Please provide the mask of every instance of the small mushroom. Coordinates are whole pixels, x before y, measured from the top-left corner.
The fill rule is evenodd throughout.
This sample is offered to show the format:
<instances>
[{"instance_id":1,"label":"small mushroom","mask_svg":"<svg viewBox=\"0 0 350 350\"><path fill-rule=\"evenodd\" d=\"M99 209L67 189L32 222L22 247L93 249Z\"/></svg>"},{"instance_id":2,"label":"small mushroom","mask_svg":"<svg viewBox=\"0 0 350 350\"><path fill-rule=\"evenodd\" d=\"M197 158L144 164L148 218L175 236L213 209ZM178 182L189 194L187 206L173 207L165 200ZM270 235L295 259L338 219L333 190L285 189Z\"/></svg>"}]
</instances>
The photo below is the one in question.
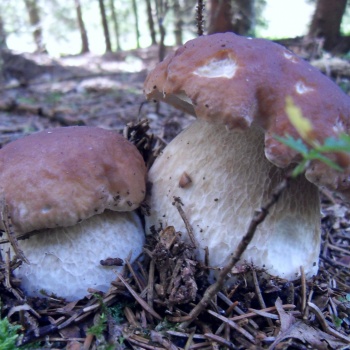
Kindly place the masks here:
<instances>
[{"instance_id":1,"label":"small mushroom","mask_svg":"<svg viewBox=\"0 0 350 350\"><path fill-rule=\"evenodd\" d=\"M28 239L18 241L19 246L31 264L24 264L15 271L16 276L21 278L23 287L28 295L37 296L41 290L69 299L84 297L89 287L99 290L106 291L111 281L116 278L116 267L101 266L100 261L109 258L127 258L131 251L133 259L141 253L144 241L144 232L140 219L134 211L145 198L146 166L137 148L116 132L94 127L67 127L46 130L31 135L5 145L0 151L0 197L2 201L2 212L8 212L15 235L31 233ZM5 230L4 223L0 221L0 229Z\"/></svg>"},{"instance_id":2,"label":"small mushroom","mask_svg":"<svg viewBox=\"0 0 350 350\"><path fill-rule=\"evenodd\" d=\"M267 40L246 38L230 33L202 36L188 42L160 63L149 73L143 88L148 99L164 101L197 117L196 121L173 140L155 162L149 172L148 179L152 184L152 192L148 199L152 214L146 218L146 226L173 225L180 230L186 231L178 212L171 203L174 196L181 198L187 218L192 225L197 243L199 256L203 257L205 247L209 248L210 266L217 267L224 265L246 232L255 210L260 208L269 199L274 188L300 160L300 155L279 142L275 137L289 135L300 138L288 119L285 109L287 96L291 98L313 125L315 140L322 143L325 138L349 131L350 99L334 83L312 66L283 47ZM266 220L259 226L253 239L241 259L266 268L269 273L287 279L296 279L300 274L300 266L304 266L307 278L317 273L320 248L320 206L317 186L323 186L339 192L345 198L350 199L350 180L349 157L343 155L344 172L338 172L317 161L311 163L304 176L299 176L289 187L271 210ZM178 186L178 180L185 171L191 174L191 186L182 188ZM338 154L329 154L333 160L338 161Z\"/></svg>"}]
</instances>

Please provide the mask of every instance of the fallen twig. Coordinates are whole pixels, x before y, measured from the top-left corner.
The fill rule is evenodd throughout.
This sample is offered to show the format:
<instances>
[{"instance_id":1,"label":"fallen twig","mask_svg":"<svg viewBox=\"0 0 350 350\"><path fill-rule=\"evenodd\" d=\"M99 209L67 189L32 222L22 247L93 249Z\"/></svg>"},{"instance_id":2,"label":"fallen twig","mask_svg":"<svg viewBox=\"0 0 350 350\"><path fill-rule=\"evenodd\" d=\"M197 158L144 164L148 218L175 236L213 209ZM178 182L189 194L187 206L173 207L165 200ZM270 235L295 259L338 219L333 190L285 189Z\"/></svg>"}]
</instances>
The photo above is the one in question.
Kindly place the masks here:
<instances>
[{"instance_id":1,"label":"fallen twig","mask_svg":"<svg viewBox=\"0 0 350 350\"><path fill-rule=\"evenodd\" d=\"M185 328L205 309L207 305L212 299L222 288L226 277L237 263L253 238L259 224L263 222L267 216L270 208L276 203L283 192L287 187L291 178L287 176L279 185L272 194L270 200L262 207L260 211L255 212L255 214L249 225L247 232L243 237L230 259L229 263L225 265L218 276L216 283L215 283L208 287L199 303L194 307L186 318L180 325L180 328Z\"/></svg>"}]
</instances>

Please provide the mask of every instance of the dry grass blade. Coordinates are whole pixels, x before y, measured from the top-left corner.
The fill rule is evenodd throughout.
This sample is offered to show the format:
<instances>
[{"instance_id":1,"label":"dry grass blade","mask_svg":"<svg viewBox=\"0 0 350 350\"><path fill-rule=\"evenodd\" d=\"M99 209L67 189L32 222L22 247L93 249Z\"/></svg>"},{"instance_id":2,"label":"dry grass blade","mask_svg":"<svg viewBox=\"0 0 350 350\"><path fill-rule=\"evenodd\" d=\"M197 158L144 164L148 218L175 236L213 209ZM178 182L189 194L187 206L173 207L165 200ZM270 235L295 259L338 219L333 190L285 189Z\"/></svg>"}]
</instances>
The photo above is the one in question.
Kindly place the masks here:
<instances>
[{"instance_id":1,"label":"dry grass blade","mask_svg":"<svg viewBox=\"0 0 350 350\"><path fill-rule=\"evenodd\" d=\"M133 289L121 275L118 275L118 276L130 293L140 305L143 309L159 320L162 320L162 317L147 304L147 302L142 299Z\"/></svg>"},{"instance_id":2,"label":"dry grass blade","mask_svg":"<svg viewBox=\"0 0 350 350\"><path fill-rule=\"evenodd\" d=\"M229 349L237 349L237 347L229 341L219 336L215 335L211 333L206 333L203 335L209 339L214 341L225 347Z\"/></svg>"},{"instance_id":3,"label":"dry grass blade","mask_svg":"<svg viewBox=\"0 0 350 350\"><path fill-rule=\"evenodd\" d=\"M181 217L184 222L186 229L192 244L193 248L196 248L195 238L194 237L193 229L187 218L185 213L182 207L183 203L182 203L180 198L178 197L174 197L174 204L178 211Z\"/></svg>"},{"instance_id":4,"label":"dry grass blade","mask_svg":"<svg viewBox=\"0 0 350 350\"><path fill-rule=\"evenodd\" d=\"M11 218L8 212L8 207L6 203L4 198L3 197L0 201L1 219L3 223L3 225L9 241L10 242L13 249L18 258L28 264L30 264L26 257L25 257L24 253L20 248L15 234L13 230L13 226L11 222Z\"/></svg>"},{"instance_id":5,"label":"dry grass blade","mask_svg":"<svg viewBox=\"0 0 350 350\"><path fill-rule=\"evenodd\" d=\"M349 344L350 344L350 337L348 337L337 331L329 326L323 314L319 308L313 303L312 302L308 302L308 306L312 312L313 312L320 323L323 330L325 332Z\"/></svg>"},{"instance_id":6,"label":"dry grass blade","mask_svg":"<svg viewBox=\"0 0 350 350\"><path fill-rule=\"evenodd\" d=\"M253 344L257 343L256 342L253 336L249 333L243 328L233 321L223 316L218 314L215 312L211 310L208 310L208 313L214 316L227 324L232 328L239 332L240 333L245 337Z\"/></svg>"}]
</instances>

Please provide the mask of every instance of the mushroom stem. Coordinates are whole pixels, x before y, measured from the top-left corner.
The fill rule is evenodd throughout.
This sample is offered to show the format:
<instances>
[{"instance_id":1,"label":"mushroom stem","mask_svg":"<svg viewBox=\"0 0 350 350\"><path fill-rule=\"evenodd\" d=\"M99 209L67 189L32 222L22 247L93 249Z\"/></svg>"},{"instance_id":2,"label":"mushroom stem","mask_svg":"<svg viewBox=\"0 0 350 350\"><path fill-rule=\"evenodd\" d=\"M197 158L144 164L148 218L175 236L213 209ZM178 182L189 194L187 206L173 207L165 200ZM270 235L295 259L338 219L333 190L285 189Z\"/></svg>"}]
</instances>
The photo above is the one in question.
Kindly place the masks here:
<instances>
[{"instance_id":1,"label":"mushroom stem","mask_svg":"<svg viewBox=\"0 0 350 350\"><path fill-rule=\"evenodd\" d=\"M225 265L245 233L255 210L260 208L270 197L274 189L284 178L288 170L275 167L264 156L264 134L262 129L256 125L244 131L228 131L223 125L213 125L203 121L197 120L170 143L151 168L148 179L152 184L152 191L149 200L152 214L146 218L147 228L170 225L174 225L177 230L187 232L178 212L172 204L173 196L180 197L187 217L193 229L199 256L203 259L205 246L209 249L210 267L220 267ZM296 279L300 273L300 266L304 266L306 276L310 277L317 273L320 242L320 207L317 187L306 180L304 176L298 176L285 191L266 219L258 228L252 241L242 256L241 265L245 261L267 269L270 274L289 279ZM179 186L179 181L185 172L191 179L191 183L185 187Z\"/></svg>"}]
</instances>

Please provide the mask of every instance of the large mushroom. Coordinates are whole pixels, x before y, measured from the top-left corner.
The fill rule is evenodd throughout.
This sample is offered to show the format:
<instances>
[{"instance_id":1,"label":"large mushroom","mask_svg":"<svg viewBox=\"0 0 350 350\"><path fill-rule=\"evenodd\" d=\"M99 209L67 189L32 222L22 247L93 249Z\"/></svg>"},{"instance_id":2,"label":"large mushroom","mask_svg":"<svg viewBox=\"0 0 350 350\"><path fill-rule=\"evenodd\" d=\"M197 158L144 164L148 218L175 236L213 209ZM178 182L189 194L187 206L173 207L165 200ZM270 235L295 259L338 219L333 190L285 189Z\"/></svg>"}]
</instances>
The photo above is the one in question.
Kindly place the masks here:
<instances>
[{"instance_id":1,"label":"large mushroom","mask_svg":"<svg viewBox=\"0 0 350 350\"><path fill-rule=\"evenodd\" d=\"M106 291L111 281L116 278L116 266L101 266L100 261L109 258L126 259L132 252L132 259L141 253L144 241L144 232L139 217L134 211L144 199L145 193L146 169L144 162L137 148L116 132L93 127L68 127L45 130L31 135L5 145L0 151L0 187L1 209L12 225L14 235L30 234L29 238L17 242L31 264L24 264L15 271L28 295L40 295L41 291L70 299L86 296L88 287ZM5 221L0 221L0 229L5 230Z\"/></svg>"},{"instance_id":2,"label":"large mushroom","mask_svg":"<svg viewBox=\"0 0 350 350\"><path fill-rule=\"evenodd\" d=\"M305 61L283 47L267 40L246 38L229 33L198 37L188 42L160 63L149 73L143 88L148 99L164 101L197 117L196 121L173 140L156 160L147 177L152 184L149 199L152 214L146 218L146 228L172 225L186 233L185 227L176 208L172 204L174 196L181 198L187 218L193 228L199 255L203 258L205 246L209 249L210 266L219 267L225 264L245 233L256 209L260 208L271 195L273 189L300 160L300 156L293 150L280 143L275 137L289 135L295 138L300 138L285 113L286 100L289 96L312 123L314 140L322 143L327 137L338 135L349 130L350 99L334 83ZM308 278L318 271L318 257L320 249L320 212L318 186L324 186L339 193L349 200L349 167L343 172L338 172L315 160L310 165L305 174L292 182L257 231L241 260L264 268L273 275L288 279L298 278L302 265ZM333 160L338 161L338 154L329 154ZM341 163L346 165L349 159L345 156Z\"/></svg>"}]
</instances>

